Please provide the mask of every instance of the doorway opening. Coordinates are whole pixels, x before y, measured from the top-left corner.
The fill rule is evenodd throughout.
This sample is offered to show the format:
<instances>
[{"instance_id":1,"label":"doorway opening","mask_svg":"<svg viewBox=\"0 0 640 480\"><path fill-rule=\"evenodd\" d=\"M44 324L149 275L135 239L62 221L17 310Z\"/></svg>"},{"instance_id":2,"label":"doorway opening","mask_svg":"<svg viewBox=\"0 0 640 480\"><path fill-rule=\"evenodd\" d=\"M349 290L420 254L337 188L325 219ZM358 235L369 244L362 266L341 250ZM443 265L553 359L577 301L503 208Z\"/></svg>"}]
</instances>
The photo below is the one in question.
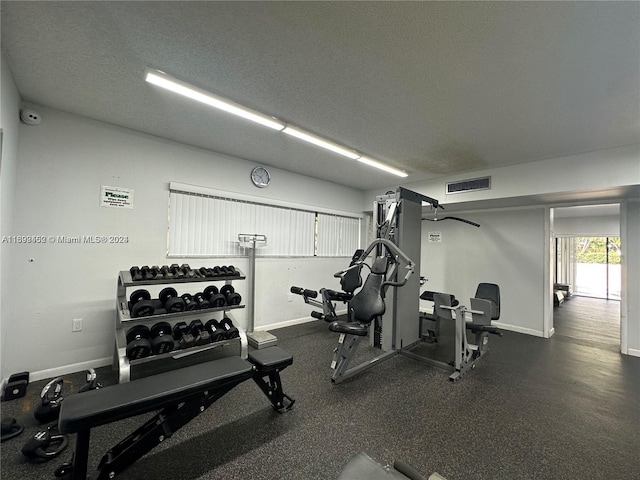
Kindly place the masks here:
<instances>
[{"instance_id":1,"label":"doorway opening","mask_svg":"<svg viewBox=\"0 0 640 480\"><path fill-rule=\"evenodd\" d=\"M595 237L573 236L556 237L556 256L555 283L571 285L573 295L613 300L620 300L621 294L620 236Z\"/></svg>"}]
</instances>

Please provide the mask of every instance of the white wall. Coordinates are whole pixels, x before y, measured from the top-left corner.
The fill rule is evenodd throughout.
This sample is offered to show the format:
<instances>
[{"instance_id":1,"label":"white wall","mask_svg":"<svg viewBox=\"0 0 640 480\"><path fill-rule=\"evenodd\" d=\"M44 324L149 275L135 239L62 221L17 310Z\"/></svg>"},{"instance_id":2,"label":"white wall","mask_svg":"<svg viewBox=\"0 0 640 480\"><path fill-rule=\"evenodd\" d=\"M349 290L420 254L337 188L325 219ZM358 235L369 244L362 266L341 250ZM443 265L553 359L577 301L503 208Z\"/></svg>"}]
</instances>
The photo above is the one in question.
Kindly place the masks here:
<instances>
[{"instance_id":1,"label":"white wall","mask_svg":"<svg viewBox=\"0 0 640 480\"><path fill-rule=\"evenodd\" d=\"M42 124L36 127L21 125L13 234L53 236L112 235L129 236L128 244L24 244L11 246L9 271L12 279L7 292L3 292L7 315L4 325L8 338L21 338L20 342L3 341L3 376L12 371L29 370L41 378L110 362L113 353L116 281L118 271L128 269L131 265L184 263L166 258L168 183L174 181L345 211L359 212L363 192L272 168L272 184L266 189L258 190L250 184L249 176L253 163L178 144L125 129L37 106L30 106L42 115ZM334 283L333 273L348 264L347 259L258 258L257 266L256 328L307 317L310 310L299 297L289 303L288 288L295 283L312 289ZM99 207L99 194L101 185L134 188L134 208L130 210ZM193 266L235 265L247 272L247 258L227 259L187 260ZM71 333L73 318L84 318L84 331ZM246 310L233 310L242 327L247 325ZM247 287L238 284L238 292L244 295Z\"/></svg>"},{"instance_id":2,"label":"white wall","mask_svg":"<svg viewBox=\"0 0 640 480\"><path fill-rule=\"evenodd\" d=\"M544 236L545 208L539 207L528 209L514 209L463 213L455 215L480 224L479 228L452 220L434 222L422 221L422 261L420 274L429 280L421 289L453 293L461 304L469 306L469 299L474 296L478 282L498 283L501 290L501 318L497 323L506 329L544 337L542 296L545 287ZM428 242L428 232L441 232L442 242ZM430 302L422 302L426 308Z\"/></svg>"},{"instance_id":3,"label":"white wall","mask_svg":"<svg viewBox=\"0 0 640 480\"><path fill-rule=\"evenodd\" d=\"M610 215L608 216L596 216L568 217L554 218L553 227L554 234L558 236L567 235L575 235L597 237L614 237L620 235L620 215Z\"/></svg>"},{"instance_id":4,"label":"white wall","mask_svg":"<svg viewBox=\"0 0 640 480\"><path fill-rule=\"evenodd\" d=\"M4 57L0 53L0 70L1 74L0 85L0 129L2 133L2 148L0 156L0 236L9 235L13 228L13 213L18 152L19 122L19 114L20 96ZM8 244L0 242L0 365L2 365L2 378L18 371L5 370L7 352L5 346L8 338L5 323L10 317L7 312L8 308L7 286L13 281L7 267L12 250Z\"/></svg>"},{"instance_id":5,"label":"white wall","mask_svg":"<svg viewBox=\"0 0 640 480\"><path fill-rule=\"evenodd\" d=\"M640 199L625 200L621 205L621 246L622 254L621 258L622 276L621 322L621 352L640 357Z\"/></svg>"},{"instance_id":6,"label":"white wall","mask_svg":"<svg viewBox=\"0 0 640 480\"><path fill-rule=\"evenodd\" d=\"M582 196L598 199L599 192L617 187L640 185L640 144L631 146L544 160L505 167L449 175L422 182L403 185L419 193L435 198L446 205L459 203L533 196L561 194L573 192L590 192ZM491 189L459 194L446 194L446 183L491 175ZM367 192L364 199L363 210L370 210L374 196L385 192L388 188Z\"/></svg>"}]
</instances>

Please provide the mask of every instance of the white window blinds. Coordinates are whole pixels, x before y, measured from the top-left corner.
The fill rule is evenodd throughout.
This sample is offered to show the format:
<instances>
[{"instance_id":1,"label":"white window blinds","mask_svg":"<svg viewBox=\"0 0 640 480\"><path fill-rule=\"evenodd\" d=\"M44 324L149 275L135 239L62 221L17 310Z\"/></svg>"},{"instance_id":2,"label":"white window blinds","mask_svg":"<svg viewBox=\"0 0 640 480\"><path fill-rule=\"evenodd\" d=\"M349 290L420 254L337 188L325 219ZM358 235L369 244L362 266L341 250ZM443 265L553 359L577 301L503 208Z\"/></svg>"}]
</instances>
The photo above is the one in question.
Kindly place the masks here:
<instances>
[{"instance_id":1,"label":"white window blinds","mask_svg":"<svg viewBox=\"0 0 640 480\"><path fill-rule=\"evenodd\" d=\"M355 251L360 246L360 219L341 216L318 213L317 236L317 247L316 254L319 256L352 256Z\"/></svg>"},{"instance_id":2,"label":"white window blinds","mask_svg":"<svg viewBox=\"0 0 640 480\"><path fill-rule=\"evenodd\" d=\"M224 193L193 186L193 191L185 191L184 185L172 183L170 188L169 211L168 257L245 256L247 251L239 245L238 234L258 234L267 236L267 245L259 250L260 256L351 256L360 243L360 218L319 213L314 208L297 205L292 207L287 204L266 204L267 199L237 198L228 198Z\"/></svg>"}]
</instances>

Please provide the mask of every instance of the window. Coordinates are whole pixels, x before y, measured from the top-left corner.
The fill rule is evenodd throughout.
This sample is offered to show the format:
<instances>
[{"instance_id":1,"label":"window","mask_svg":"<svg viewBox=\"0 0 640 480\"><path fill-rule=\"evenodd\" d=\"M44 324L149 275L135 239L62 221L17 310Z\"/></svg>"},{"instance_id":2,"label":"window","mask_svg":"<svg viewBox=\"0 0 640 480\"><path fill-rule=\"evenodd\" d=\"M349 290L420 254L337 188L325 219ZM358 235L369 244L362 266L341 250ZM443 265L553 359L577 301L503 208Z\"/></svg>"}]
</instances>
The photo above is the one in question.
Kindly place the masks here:
<instances>
[{"instance_id":1,"label":"window","mask_svg":"<svg viewBox=\"0 0 640 480\"><path fill-rule=\"evenodd\" d=\"M247 251L239 245L238 234L258 234L267 236L267 245L259 250L260 256L351 256L360 244L360 217L356 214L344 214L320 212L317 208L271 200L176 183L170 183L168 257L188 257L245 256Z\"/></svg>"}]
</instances>

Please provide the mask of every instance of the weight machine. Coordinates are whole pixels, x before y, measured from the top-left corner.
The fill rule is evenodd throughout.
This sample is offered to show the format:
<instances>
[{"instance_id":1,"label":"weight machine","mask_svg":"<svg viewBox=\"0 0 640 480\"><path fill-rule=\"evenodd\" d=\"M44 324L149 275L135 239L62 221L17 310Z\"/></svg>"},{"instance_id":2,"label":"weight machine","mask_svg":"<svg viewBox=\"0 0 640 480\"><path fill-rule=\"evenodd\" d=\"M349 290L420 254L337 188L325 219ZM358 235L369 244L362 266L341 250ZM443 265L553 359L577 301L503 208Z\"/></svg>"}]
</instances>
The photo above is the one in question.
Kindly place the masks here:
<instances>
[{"instance_id":1,"label":"weight machine","mask_svg":"<svg viewBox=\"0 0 640 480\"><path fill-rule=\"evenodd\" d=\"M398 353L453 372L449 378L454 382L475 366L477 359L488 350L488 333L501 334L490 322L499 318L499 290L495 284L481 284L489 287L477 290L475 299L471 299L471 309L459 304L453 295L443 295L429 291L428 299L435 301L434 316L420 313L420 287L424 282L422 277L414 276L415 265L420 265L421 257L422 204L430 205L434 209L443 208L436 199L400 187L376 198L373 209L377 237L364 252L353 258L350 267L333 275L339 278L346 295L337 295L335 291L321 288L322 301L316 300L318 292L293 286L290 292L302 295L307 303L324 311L311 313L312 317L328 321L330 330L340 334L338 346L335 350L331 366L334 370L332 381L338 383L359 373ZM437 343L439 320L453 320L455 311L455 357L452 363L438 361L413 352L414 348L424 340ZM381 349L382 353L357 366L351 366L357 347L365 336L369 337L370 346ZM348 301L349 321L337 321L334 300ZM354 293L361 283L345 279L357 272L358 280L364 264L371 269L362 289ZM466 335L467 328L476 334L476 346L468 343ZM422 328L426 319L430 324L426 338ZM370 267L364 262L370 255L374 256ZM472 313L472 322L466 322L466 313ZM403 276L400 270L404 264L406 272ZM353 287L347 293L345 285Z\"/></svg>"}]
</instances>

